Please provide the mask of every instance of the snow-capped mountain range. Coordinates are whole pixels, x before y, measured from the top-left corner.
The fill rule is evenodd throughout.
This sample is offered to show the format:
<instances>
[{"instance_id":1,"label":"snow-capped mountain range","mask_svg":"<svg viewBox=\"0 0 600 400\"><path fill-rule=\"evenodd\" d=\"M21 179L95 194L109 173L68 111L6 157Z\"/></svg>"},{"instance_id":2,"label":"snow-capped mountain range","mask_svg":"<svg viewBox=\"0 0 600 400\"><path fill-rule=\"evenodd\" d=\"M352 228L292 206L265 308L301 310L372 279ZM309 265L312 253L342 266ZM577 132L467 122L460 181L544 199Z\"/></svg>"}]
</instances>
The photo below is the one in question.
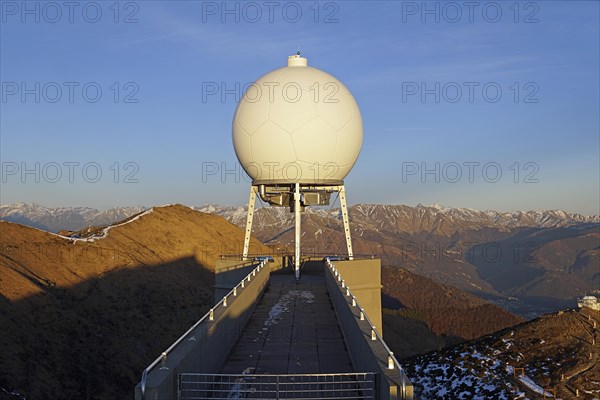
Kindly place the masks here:
<instances>
[{"instance_id":1,"label":"snow-capped mountain range","mask_svg":"<svg viewBox=\"0 0 600 400\"><path fill-rule=\"evenodd\" d=\"M526 227L545 228L565 227L580 224L589 224L600 223L600 216L586 216L557 210L499 212L490 210L482 211L466 208L449 208L438 205L426 206L420 204L414 207L403 205L358 204L350 207L352 223L360 226L365 224L372 228L384 230L400 230L413 233L425 229L440 229L454 225L466 228L477 227L493 227L500 230ZM22 224L53 232L64 230L76 231L92 226L104 226L121 220L148 209L144 206L126 207L119 207L103 210L87 207L48 207L35 203L16 203L0 206L0 219ZM283 227L293 224L293 215L284 207L258 208L255 218L255 226L265 225ZM244 226L246 218L246 207L225 206L210 204L190 208L199 211L218 215L239 226ZM338 219L339 209L321 209L307 208L306 213L317 217Z\"/></svg>"},{"instance_id":2,"label":"snow-capped mountain range","mask_svg":"<svg viewBox=\"0 0 600 400\"><path fill-rule=\"evenodd\" d=\"M600 237L600 217L573 214L558 210L503 212L432 206L357 204L349 208L354 255L379 257L384 265L402 266L412 272L460 289L501 299L514 298L518 301L498 300L511 311L527 318L574 304L574 298L598 287L600 283L600 252L598 248ZM339 209L307 208L302 218L302 246L304 254L346 254L345 238ZM255 210L252 232L262 242L285 252L294 248L294 216L288 209L267 207ZM207 205L196 208L201 211L220 215L243 229L247 220L245 207L232 207Z\"/></svg>"},{"instance_id":3,"label":"snow-capped mountain range","mask_svg":"<svg viewBox=\"0 0 600 400\"><path fill-rule=\"evenodd\" d=\"M586 216L579 214L573 214L560 210L500 212L489 210L483 211L466 208L449 208L438 205L426 206L420 204L414 207L402 205L358 204L350 207L351 222L360 225L365 223L383 230L395 230L404 227L403 231L415 232L431 223L430 227L445 225L461 225L465 227L493 227L497 229L510 229L526 227L545 228L565 227L580 224L589 224L600 223L600 215ZM193 208L199 211L220 215L238 226L244 226L246 217L246 207L236 207L211 204ZM286 208L280 207L257 208L255 215L255 223L261 224L261 214L273 223L284 225L293 224L293 214ZM338 217L339 209L323 209L307 208L306 213L325 218Z\"/></svg>"},{"instance_id":4,"label":"snow-capped mountain range","mask_svg":"<svg viewBox=\"0 0 600 400\"><path fill-rule=\"evenodd\" d=\"M60 207L54 208L46 207L36 203L16 203L11 205L4 205L0 206L0 219L21 224L56 233L62 230L76 231L93 226L105 226L124 219L146 210L146 207L139 206L133 207L117 207L101 211L97 209L88 207Z\"/></svg>"}]
</instances>

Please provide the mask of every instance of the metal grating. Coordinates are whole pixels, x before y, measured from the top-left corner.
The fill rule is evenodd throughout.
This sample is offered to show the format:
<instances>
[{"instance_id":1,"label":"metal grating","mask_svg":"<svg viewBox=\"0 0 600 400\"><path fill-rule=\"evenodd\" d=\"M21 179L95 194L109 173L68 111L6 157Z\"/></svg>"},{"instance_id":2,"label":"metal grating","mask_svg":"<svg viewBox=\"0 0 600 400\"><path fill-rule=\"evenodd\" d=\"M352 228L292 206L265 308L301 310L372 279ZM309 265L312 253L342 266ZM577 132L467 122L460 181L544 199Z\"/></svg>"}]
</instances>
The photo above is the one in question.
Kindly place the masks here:
<instances>
[{"instance_id":1,"label":"metal grating","mask_svg":"<svg viewBox=\"0 0 600 400\"><path fill-rule=\"evenodd\" d=\"M229 399L240 399L244 398L259 399L376 399L375 378L375 373L308 374L284 374L280 375L258 374L242 374L238 375L226 374L201 374L185 373L179 375L178 400Z\"/></svg>"}]
</instances>

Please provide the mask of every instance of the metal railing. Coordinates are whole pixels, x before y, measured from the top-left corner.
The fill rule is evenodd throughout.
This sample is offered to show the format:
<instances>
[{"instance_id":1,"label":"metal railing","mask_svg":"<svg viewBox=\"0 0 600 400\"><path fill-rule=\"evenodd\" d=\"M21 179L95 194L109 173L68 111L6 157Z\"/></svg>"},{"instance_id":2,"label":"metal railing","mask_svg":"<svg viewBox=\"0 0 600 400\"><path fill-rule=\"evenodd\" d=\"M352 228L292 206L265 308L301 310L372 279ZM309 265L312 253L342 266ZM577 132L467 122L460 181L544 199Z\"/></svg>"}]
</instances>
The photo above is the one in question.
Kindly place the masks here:
<instances>
[{"instance_id":1,"label":"metal railing","mask_svg":"<svg viewBox=\"0 0 600 400\"><path fill-rule=\"evenodd\" d=\"M344 253L320 252L303 252L301 258L321 261L328 257L335 261L336 260L348 260L348 255ZM248 260L258 260L262 258L269 257L294 256L294 253L287 251L277 251L273 250L267 257L263 254L250 254L245 258ZM220 255L221 260L230 259L242 260L244 259L243 254L235 253L225 254ZM373 259L379 256L375 254L359 253L353 255L353 259Z\"/></svg>"},{"instance_id":2,"label":"metal railing","mask_svg":"<svg viewBox=\"0 0 600 400\"><path fill-rule=\"evenodd\" d=\"M371 331L371 340L379 342L387 354L387 369L391 370L396 369L400 372L402 389L401 390L404 397L407 385L411 385L402 367L387 344L386 344L381 335L364 310L360 305L350 289L342 277L341 274L335 267L328 257L326 257L325 262L328 268L330 269L340 286L338 286L345 294L346 297L350 297L352 302L351 305L359 309L359 320L365 321L369 324Z\"/></svg>"},{"instance_id":3,"label":"metal railing","mask_svg":"<svg viewBox=\"0 0 600 400\"><path fill-rule=\"evenodd\" d=\"M227 301L228 297L235 297L238 295L238 291L242 290L252 279L270 260L263 258L255 269L254 269L243 279L226 295L218 302L199 320L178 339L157 358L143 371L140 383L140 387L142 396L142 400L145 399L146 382L149 373L161 363L161 368L167 368L167 357L173 350L189 336L193 338L189 335L200 325L206 321L214 321L214 312L219 307L227 307Z\"/></svg>"},{"instance_id":4,"label":"metal railing","mask_svg":"<svg viewBox=\"0 0 600 400\"><path fill-rule=\"evenodd\" d=\"M269 374L205 374L183 373L178 375L178 400L202 400L206 399L219 400L247 398L259 399L357 399L372 400L376 399L375 373L303 374L283 374L279 375Z\"/></svg>"}]
</instances>

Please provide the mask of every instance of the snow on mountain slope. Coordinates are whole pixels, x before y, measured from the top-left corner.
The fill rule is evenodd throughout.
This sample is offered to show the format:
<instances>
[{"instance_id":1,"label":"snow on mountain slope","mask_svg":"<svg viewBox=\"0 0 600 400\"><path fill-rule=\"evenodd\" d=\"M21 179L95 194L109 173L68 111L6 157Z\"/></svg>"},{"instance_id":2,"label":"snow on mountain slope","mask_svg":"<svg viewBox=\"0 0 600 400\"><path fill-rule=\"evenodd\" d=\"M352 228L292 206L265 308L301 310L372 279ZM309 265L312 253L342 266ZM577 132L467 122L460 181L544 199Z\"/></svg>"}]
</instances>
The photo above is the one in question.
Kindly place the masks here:
<instances>
[{"instance_id":1,"label":"snow on mountain slope","mask_svg":"<svg viewBox=\"0 0 600 400\"><path fill-rule=\"evenodd\" d=\"M140 212L144 211L147 207L117 207L101 211L90 207L66 207L50 208L34 203L30 204L22 203L17 203L10 205L6 205L0 206L0 219L25 225L51 232L58 232L62 230L68 230L75 231L94 226L104 226L129 217Z\"/></svg>"},{"instance_id":2,"label":"snow on mountain slope","mask_svg":"<svg viewBox=\"0 0 600 400\"><path fill-rule=\"evenodd\" d=\"M555 398L550 392L556 390L556 397L564 399L573 398L579 389L580 398L591 399L600 398L600 367L596 343L600 338L600 334L596 327L600 321L600 313L590 309L561 311L555 314L549 314L536 319L473 341L468 342L449 348L404 360L403 364L416 389L416 399L534 399L543 398Z\"/></svg>"}]
</instances>

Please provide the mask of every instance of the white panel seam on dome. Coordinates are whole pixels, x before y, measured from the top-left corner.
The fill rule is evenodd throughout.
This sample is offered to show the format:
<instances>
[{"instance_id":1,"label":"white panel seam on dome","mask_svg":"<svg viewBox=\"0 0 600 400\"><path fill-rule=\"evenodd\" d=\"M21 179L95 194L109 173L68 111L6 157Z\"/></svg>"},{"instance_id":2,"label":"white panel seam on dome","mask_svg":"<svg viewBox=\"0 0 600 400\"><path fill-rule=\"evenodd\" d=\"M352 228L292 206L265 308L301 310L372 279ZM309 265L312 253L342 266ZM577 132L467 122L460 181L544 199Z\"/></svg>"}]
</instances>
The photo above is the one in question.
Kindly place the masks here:
<instances>
[{"instance_id":1,"label":"white panel seam on dome","mask_svg":"<svg viewBox=\"0 0 600 400\"><path fill-rule=\"evenodd\" d=\"M355 119L355 117L353 116L339 128L338 131L340 131L346 127L349 123Z\"/></svg>"},{"instance_id":2,"label":"white panel seam on dome","mask_svg":"<svg viewBox=\"0 0 600 400\"><path fill-rule=\"evenodd\" d=\"M274 121L273 121L270 119L267 121L270 122L283 130L289 135L289 136L291 140L292 134L292 132L290 132L285 128Z\"/></svg>"},{"instance_id":3,"label":"white panel seam on dome","mask_svg":"<svg viewBox=\"0 0 600 400\"><path fill-rule=\"evenodd\" d=\"M268 119L266 120L259 125L253 132L254 133L250 134L250 136L254 136L252 135L260 130L260 128L261 128L269 122L273 122Z\"/></svg>"},{"instance_id":4,"label":"white panel seam on dome","mask_svg":"<svg viewBox=\"0 0 600 400\"><path fill-rule=\"evenodd\" d=\"M235 122L238 126L244 133L250 137L253 136L239 123L240 122L236 120Z\"/></svg>"},{"instance_id":5,"label":"white panel seam on dome","mask_svg":"<svg viewBox=\"0 0 600 400\"><path fill-rule=\"evenodd\" d=\"M312 117L308 120L303 123L302 126L301 126L292 132L289 132L290 135L293 139L293 137L297 131L298 131L304 127L309 123L314 120L318 118L320 118L320 116L318 114Z\"/></svg>"},{"instance_id":6,"label":"white panel seam on dome","mask_svg":"<svg viewBox=\"0 0 600 400\"><path fill-rule=\"evenodd\" d=\"M337 129L339 128L336 127L324 117L323 117L319 115L323 121L327 124L332 128L333 128L334 131L338 132L341 128Z\"/></svg>"}]
</instances>

